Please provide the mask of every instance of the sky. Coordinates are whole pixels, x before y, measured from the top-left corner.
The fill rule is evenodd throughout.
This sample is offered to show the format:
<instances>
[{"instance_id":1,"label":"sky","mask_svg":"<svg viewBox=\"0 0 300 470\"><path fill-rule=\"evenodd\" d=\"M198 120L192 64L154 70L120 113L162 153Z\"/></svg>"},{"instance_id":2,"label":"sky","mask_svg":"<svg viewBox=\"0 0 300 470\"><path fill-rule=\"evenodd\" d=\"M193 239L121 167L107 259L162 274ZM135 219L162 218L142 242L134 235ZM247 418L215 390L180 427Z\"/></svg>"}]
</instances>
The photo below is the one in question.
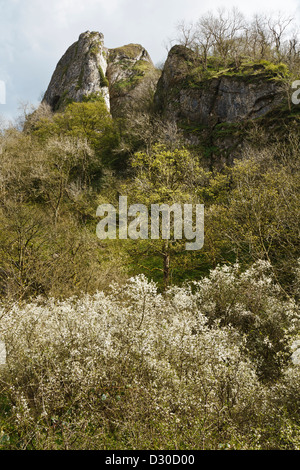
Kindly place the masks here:
<instances>
[{"instance_id":1,"label":"sky","mask_svg":"<svg viewBox=\"0 0 300 470\"><path fill-rule=\"evenodd\" d=\"M57 63L68 47L76 41L81 33L88 30L103 32L105 47L112 48L135 42L146 48L156 66L166 60L168 44L176 37L176 25L183 20L187 22L194 21L208 11L214 11L221 7L228 9L235 6L248 18L257 13L281 12L294 16L300 22L300 0L243 0L236 1L202 0L50 0L0 0L0 120L14 120L21 114L21 107L32 105L37 106L46 90Z\"/></svg>"}]
</instances>

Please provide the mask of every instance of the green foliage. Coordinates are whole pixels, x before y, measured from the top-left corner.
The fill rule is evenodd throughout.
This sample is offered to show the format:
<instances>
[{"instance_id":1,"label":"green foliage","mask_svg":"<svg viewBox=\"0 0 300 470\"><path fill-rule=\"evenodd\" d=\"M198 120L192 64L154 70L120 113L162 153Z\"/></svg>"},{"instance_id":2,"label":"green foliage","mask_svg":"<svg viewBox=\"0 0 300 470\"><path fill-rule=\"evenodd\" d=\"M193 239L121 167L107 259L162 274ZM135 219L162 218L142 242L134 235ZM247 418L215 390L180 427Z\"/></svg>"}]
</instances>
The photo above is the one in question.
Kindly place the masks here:
<instances>
[{"instance_id":1,"label":"green foliage","mask_svg":"<svg viewBox=\"0 0 300 470\"><path fill-rule=\"evenodd\" d=\"M299 365L293 363L300 353L297 345L299 325L299 189L299 106L282 107L251 123L217 123L213 129L187 122L181 127L199 138L199 147L183 145L171 124L144 113L131 113L125 120L114 121L108 112L101 94L92 94L83 98L82 103L69 103L67 94L61 97L65 110L55 113L42 109L28 118L23 133L11 127L0 134L0 334L7 344L8 363L0 372L0 449L130 449L134 448L173 449L299 449ZM96 236L96 208L105 201L117 206L119 194L128 196L128 203L154 204L205 203L205 246L197 252L186 252L183 241L165 240L99 240ZM185 67L177 73L193 87L220 75L236 76L240 80L278 79L288 83L288 69L285 63L248 58L235 62L223 61L215 55L207 58L206 66L185 48L179 47L175 51L187 58ZM133 74L118 85L127 91L149 72L147 62L138 61ZM239 158L230 165L225 165L224 149L228 142L245 144ZM136 56L136 45L123 53ZM103 70L99 70L102 85L106 86ZM125 69L129 61L124 56L122 63ZM263 133L269 127L273 135ZM129 155L127 166L122 160ZM147 280L145 274L158 284Z\"/></svg>"},{"instance_id":2,"label":"green foliage","mask_svg":"<svg viewBox=\"0 0 300 470\"><path fill-rule=\"evenodd\" d=\"M4 449L49 450L153 449L206 450L231 449L235 450L294 449L299 448L299 365L284 364L282 377L275 382L262 383L256 373L262 361L271 363L273 359L280 360L282 350L292 341L299 322L299 315L294 303L279 298L276 283L268 274L268 266L264 263L257 263L244 272L238 266L218 268L200 282L167 290L165 297L160 295L155 284L142 275L129 279L124 285L114 284L108 291L60 301L40 298L27 303L16 303L7 309L0 307L0 333L7 346L7 366L0 370L1 387L0 394L0 444ZM283 328L286 321L293 328Z\"/></svg>"},{"instance_id":3,"label":"green foliage","mask_svg":"<svg viewBox=\"0 0 300 470\"><path fill-rule=\"evenodd\" d=\"M109 56L109 60L111 61L115 60L117 56L123 57L121 56L123 56L130 59L134 59L138 56L141 51L141 46L137 44L129 44L124 46L110 50Z\"/></svg>"},{"instance_id":4,"label":"green foliage","mask_svg":"<svg viewBox=\"0 0 300 470\"><path fill-rule=\"evenodd\" d=\"M154 71L153 70L153 66L148 62L144 60L135 61L137 62L133 66L126 60L120 60L119 63L120 66L127 71L127 70L130 65L130 70L127 74L126 77L116 81L113 85L113 92L122 95L127 93L141 83L145 76Z\"/></svg>"},{"instance_id":5,"label":"green foliage","mask_svg":"<svg viewBox=\"0 0 300 470\"><path fill-rule=\"evenodd\" d=\"M133 170L133 177L122 188L122 192L129 195L129 203L133 203L138 202L145 205L150 210L152 204L167 204L171 207L173 203L179 204L199 202L197 196L197 186L202 185L206 177L206 173L199 165L197 161L187 149L183 148L177 148L170 150L163 144L157 143L147 152L136 152L130 161L130 165ZM143 258L147 260L145 265L150 269L156 270L162 272L164 289L166 288L170 280L170 275L173 268L171 264L176 258L176 253L181 253L184 249L185 239L181 240L144 240L136 241L136 247L134 251L138 251L139 266L141 265ZM156 263L151 269L149 266L149 258ZM161 265L157 264L157 256L161 256ZM136 259L136 253L133 253L133 259Z\"/></svg>"},{"instance_id":6,"label":"green foliage","mask_svg":"<svg viewBox=\"0 0 300 470\"><path fill-rule=\"evenodd\" d=\"M289 72L288 67L286 64L282 63L276 64L263 60L262 60L258 63L264 66L264 70L265 70L271 74L276 75L280 77L287 77L289 76Z\"/></svg>"},{"instance_id":7,"label":"green foliage","mask_svg":"<svg viewBox=\"0 0 300 470\"><path fill-rule=\"evenodd\" d=\"M154 203L158 203L162 202L168 203L193 200L192 190L203 178L205 173L198 164L196 159L192 155L186 148L177 148L173 150L168 150L164 144L155 144L149 152L137 152L132 158L130 163L136 174L136 186L132 186L131 193L138 201L138 196L144 200Z\"/></svg>"},{"instance_id":8,"label":"green foliage","mask_svg":"<svg viewBox=\"0 0 300 470\"><path fill-rule=\"evenodd\" d=\"M299 240L298 236L299 224L299 205L296 199L300 189L298 150L296 146L289 149L285 146L279 145L261 154L259 159L253 153L248 159L237 163L232 172L234 187L230 196L229 216L232 223L230 230L239 247L240 256L247 252L253 257L269 259L276 270L277 274L287 287L290 282L288 260L293 263L299 252ZM283 151L284 161L277 158Z\"/></svg>"},{"instance_id":9,"label":"green foliage","mask_svg":"<svg viewBox=\"0 0 300 470\"><path fill-rule=\"evenodd\" d=\"M64 111L55 114L49 119L39 121L34 130L34 135L42 140L46 140L50 137L59 136L66 136L74 138L86 139L94 150L99 158L99 165L102 161L107 164L109 163L112 149L118 144L118 136L113 122L102 97L96 94L92 94L87 97L80 103L72 103L66 107ZM95 169L96 173L99 171Z\"/></svg>"},{"instance_id":10,"label":"green foliage","mask_svg":"<svg viewBox=\"0 0 300 470\"><path fill-rule=\"evenodd\" d=\"M104 74L101 66L99 66L98 71L99 71L100 79L100 86L103 87L107 87L109 86L109 82L107 78Z\"/></svg>"},{"instance_id":11,"label":"green foliage","mask_svg":"<svg viewBox=\"0 0 300 470\"><path fill-rule=\"evenodd\" d=\"M88 95L84 95L82 98L82 102L86 103L89 102L100 102L104 103L105 101L101 92L94 92L96 93L91 93Z\"/></svg>"},{"instance_id":12,"label":"green foliage","mask_svg":"<svg viewBox=\"0 0 300 470\"><path fill-rule=\"evenodd\" d=\"M76 87L76 89L81 89L83 84L84 72L84 68L82 67L80 71L80 73Z\"/></svg>"},{"instance_id":13,"label":"green foliage","mask_svg":"<svg viewBox=\"0 0 300 470\"><path fill-rule=\"evenodd\" d=\"M210 84L206 82L214 78L227 77L232 77L238 80L242 80L248 82L252 82L275 79L282 80L290 77L290 73L287 65L283 63L274 63L264 60L255 61L243 60L238 64L234 63L228 64L210 57L207 65L199 64L201 65L190 64L188 73L185 79L186 83L185 86L193 88L197 87L206 87Z\"/></svg>"},{"instance_id":14,"label":"green foliage","mask_svg":"<svg viewBox=\"0 0 300 470\"><path fill-rule=\"evenodd\" d=\"M101 285L107 275L114 277L118 265L117 261L111 264L112 249L108 255L95 236L96 187L100 185L100 178L102 171L102 163L81 134L68 134L56 135L51 127L51 134L46 135L43 128L43 137L10 130L5 133L1 141L1 175L3 182L0 191L0 223L1 227L0 242L0 298L26 298L38 295L48 295L63 296L95 289ZM99 265L103 271L103 276L98 273Z\"/></svg>"}]
</instances>

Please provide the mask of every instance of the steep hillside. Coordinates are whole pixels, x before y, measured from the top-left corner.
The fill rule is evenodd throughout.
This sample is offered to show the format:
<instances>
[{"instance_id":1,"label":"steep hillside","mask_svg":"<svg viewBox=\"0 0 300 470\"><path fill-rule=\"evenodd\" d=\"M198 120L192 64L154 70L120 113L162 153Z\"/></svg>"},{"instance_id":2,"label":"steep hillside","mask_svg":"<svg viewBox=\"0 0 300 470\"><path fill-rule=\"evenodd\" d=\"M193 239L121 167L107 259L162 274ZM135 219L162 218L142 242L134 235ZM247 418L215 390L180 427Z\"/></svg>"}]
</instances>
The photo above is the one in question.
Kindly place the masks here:
<instances>
[{"instance_id":1,"label":"steep hillside","mask_svg":"<svg viewBox=\"0 0 300 470\"><path fill-rule=\"evenodd\" d=\"M232 62L225 66L217 57L209 57L205 68L200 57L193 51L186 47L177 45L170 50L154 97L156 109L163 119L176 122L177 126L182 129L188 143L199 148L207 158L208 163L219 166L225 163L230 163L242 154L242 150L249 136L249 132L256 126L272 138L276 134L284 133L286 126L290 127L294 124L299 125L299 107L293 105L290 100L289 70L285 64L274 64L264 60L256 61L240 60L236 63Z\"/></svg>"},{"instance_id":2,"label":"steep hillside","mask_svg":"<svg viewBox=\"0 0 300 470\"><path fill-rule=\"evenodd\" d=\"M140 44L130 44L113 49L105 48L103 34L88 31L81 34L77 42L70 46L58 63L42 102L49 104L53 112L60 111L71 102L93 101L103 99L109 112L115 118L127 116L129 124L135 122L132 113L154 113L165 123L170 122L183 132L186 143L199 149L209 166L222 167L224 163L229 164L242 155L242 151L253 128L257 126L269 135L270 139L281 133L283 139L286 128L299 124L299 107L292 104L290 98L290 75L287 65L263 60L252 60L248 57L229 61L225 64L219 57L209 56L204 66L201 56L191 49L181 45L176 45L170 50L162 72L156 69L147 51Z\"/></svg>"}]
</instances>

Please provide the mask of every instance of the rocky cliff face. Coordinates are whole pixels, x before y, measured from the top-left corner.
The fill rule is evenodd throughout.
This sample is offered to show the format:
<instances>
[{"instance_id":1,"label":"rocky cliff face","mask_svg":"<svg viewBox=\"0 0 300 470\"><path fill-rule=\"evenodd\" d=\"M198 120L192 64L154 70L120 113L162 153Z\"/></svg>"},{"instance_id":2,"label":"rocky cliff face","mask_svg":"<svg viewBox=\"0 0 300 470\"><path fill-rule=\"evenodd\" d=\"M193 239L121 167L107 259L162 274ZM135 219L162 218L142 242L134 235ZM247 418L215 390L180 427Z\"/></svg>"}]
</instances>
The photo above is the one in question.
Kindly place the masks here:
<instances>
[{"instance_id":1,"label":"rocky cliff face","mask_svg":"<svg viewBox=\"0 0 300 470\"><path fill-rule=\"evenodd\" d=\"M58 63L42 102L48 103L54 112L61 109L67 104L72 101L78 102L103 96L108 109L114 115L118 115L124 109L140 98L141 93L145 88L145 84L152 80L155 87L158 79L157 72L148 53L141 45L131 44L115 49L109 49L104 46L104 37L102 33L86 31L79 36L78 41L71 45Z\"/></svg>"},{"instance_id":2,"label":"rocky cliff face","mask_svg":"<svg viewBox=\"0 0 300 470\"><path fill-rule=\"evenodd\" d=\"M71 101L81 101L86 97L99 94L102 95L109 110L110 106L108 83L106 78L107 64L107 55L108 51L104 46L104 38L102 33L88 31L80 35L78 41L71 45L58 63L44 97L43 101L49 104L54 112Z\"/></svg>"},{"instance_id":3,"label":"rocky cliff face","mask_svg":"<svg viewBox=\"0 0 300 470\"><path fill-rule=\"evenodd\" d=\"M155 100L157 108L169 119L207 126L211 126L224 122L237 122L247 119L252 119L262 116L279 104L282 100L283 95L281 82L267 70L263 64L252 65L241 69L233 67L210 74L208 69L205 74L201 69L193 52L182 46L174 46L169 53L163 72L158 84Z\"/></svg>"},{"instance_id":4,"label":"rocky cliff face","mask_svg":"<svg viewBox=\"0 0 300 470\"><path fill-rule=\"evenodd\" d=\"M154 66L148 53L141 45L135 44L130 44L125 46L109 50L108 61L107 76L109 83L111 110L112 114L116 116L125 111L134 107L139 107L141 103L146 99L149 92L154 94L160 74L160 72Z\"/></svg>"},{"instance_id":5,"label":"rocky cliff face","mask_svg":"<svg viewBox=\"0 0 300 470\"><path fill-rule=\"evenodd\" d=\"M148 53L141 45L131 44L113 49L107 49L104 45L104 39L101 33L88 31L80 35L78 41L71 46L59 61L44 97L44 102L49 104L54 112L61 109L69 102L103 98L113 117L123 116L135 110L147 111L154 95L155 108L165 119L176 123L184 132L187 142L201 147L208 156L208 161L229 162L238 156L245 139L244 124L267 115L268 111L274 111L285 99L282 84L283 70L278 66L265 62L255 63L229 64L227 68L216 63L217 58L209 58L205 68L199 57L194 52L183 46L174 46L169 53L162 73L155 68Z\"/></svg>"}]
</instances>

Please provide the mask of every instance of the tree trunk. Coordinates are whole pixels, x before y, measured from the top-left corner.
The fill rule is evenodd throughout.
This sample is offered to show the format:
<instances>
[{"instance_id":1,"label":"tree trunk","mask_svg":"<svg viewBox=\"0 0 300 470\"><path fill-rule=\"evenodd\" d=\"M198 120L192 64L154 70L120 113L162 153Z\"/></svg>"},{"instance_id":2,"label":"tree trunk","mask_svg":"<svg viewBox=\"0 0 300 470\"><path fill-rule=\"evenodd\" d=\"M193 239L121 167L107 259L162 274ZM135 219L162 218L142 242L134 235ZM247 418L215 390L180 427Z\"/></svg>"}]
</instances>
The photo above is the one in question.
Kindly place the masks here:
<instances>
[{"instance_id":1,"label":"tree trunk","mask_svg":"<svg viewBox=\"0 0 300 470\"><path fill-rule=\"evenodd\" d=\"M169 285L170 269L170 259L169 242L170 241L166 240L164 245L163 260L163 265L164 285L164 290L166 290L167 289Z\"/></svg>"}]
</instances>

